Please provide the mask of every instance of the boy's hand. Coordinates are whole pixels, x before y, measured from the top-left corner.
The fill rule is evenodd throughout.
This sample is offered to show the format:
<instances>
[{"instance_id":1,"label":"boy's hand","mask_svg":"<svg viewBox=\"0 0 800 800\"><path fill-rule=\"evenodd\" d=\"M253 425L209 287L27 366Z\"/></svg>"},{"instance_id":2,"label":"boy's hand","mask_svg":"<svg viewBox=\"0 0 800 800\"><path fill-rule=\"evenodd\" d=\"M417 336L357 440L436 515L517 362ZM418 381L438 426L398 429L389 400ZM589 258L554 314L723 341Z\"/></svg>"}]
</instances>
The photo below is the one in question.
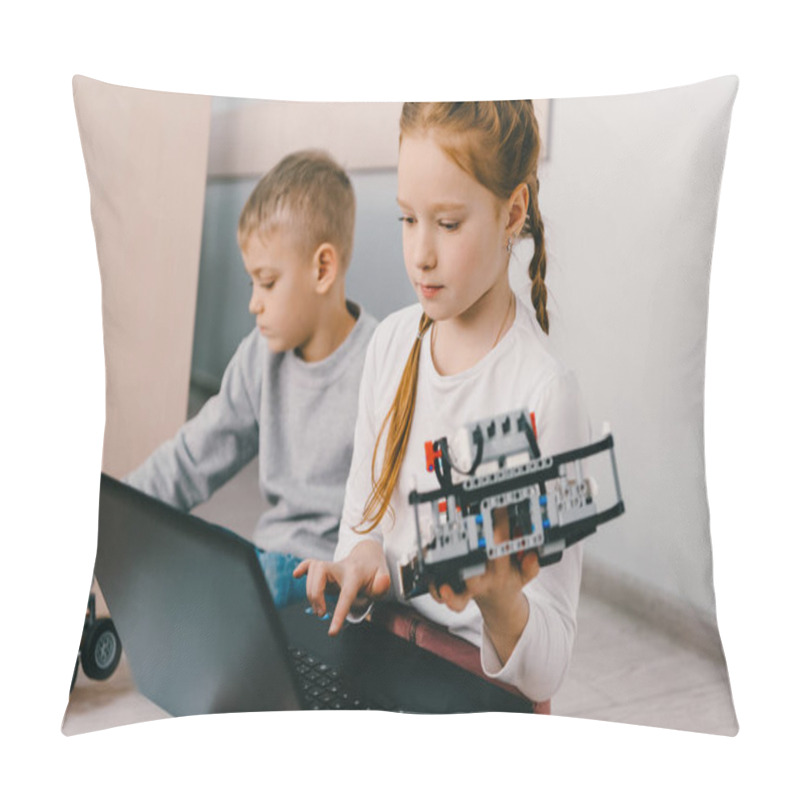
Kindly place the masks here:
<instances>
[{"instance_id":1,"label":"boy's hand","mask_svg":"<svg viewBox=\"0 0 800 800\"><path fill-rule=\"evenodd\" d=\"M528 621L528 602L522 591L523 586L538 575L539 569L538 556L532 552L526 552L519 559L516 555L487 560L484 574L467 579L465 591L457 593L446 583L440 587L430 586L430 594L437 602L445 604L453 611L460 612L465 608L470 599L474 599L480 610L490 638L502 662L506 663ZM498 509L493 512L495 539L498 543L509 538L508 514L506 509Z\"/></svg>"},{"instance_id":2,"label":"boy's hand","mask_svg":"<svg viewBox=\"0 0 800 800\"><path fill-rule=\"evenodd\" d=\"M297 578L307 575L306 591L311 607L318 616L324 615L326 609L324 596L327 591L338 591L339 595L329 630L329 635L336 635L340 630L351 608L361 606L386 594L392 585L382 546L370 539L357 545L345 559L335 562L327 562L311 559L304 560L294 569L293 576Z\"/></svg>"}]
</instances>

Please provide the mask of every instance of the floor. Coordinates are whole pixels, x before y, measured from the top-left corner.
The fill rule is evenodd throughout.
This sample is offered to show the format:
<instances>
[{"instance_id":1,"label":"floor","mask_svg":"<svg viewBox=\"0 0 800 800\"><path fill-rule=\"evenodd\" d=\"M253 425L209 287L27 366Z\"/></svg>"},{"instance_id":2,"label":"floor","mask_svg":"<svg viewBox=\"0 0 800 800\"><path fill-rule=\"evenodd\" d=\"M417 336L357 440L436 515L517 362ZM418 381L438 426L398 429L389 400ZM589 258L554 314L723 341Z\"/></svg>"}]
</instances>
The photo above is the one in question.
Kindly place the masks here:
<instances>
[{"instance_id":1,"label":"floor","mask_svg":"<svg viewBox=\"0 0 800 800\"><path fill-rule=\"evenodd\" d=\"M685 638L670 635L668 625L659 626L658 620L629 613L625 608L606 599L614 594L583 588L578 615L578 634L569 674L552 703L552 714L734 736L738 729L722 649L711 647L698 647ZM105 682L91 681L80 670L64 717L63 732L68 735L165 717L165 712L138 693L124 656L115 673ZM261 511L252 499L257 497L257 469L255 461L194 513L247 535ZM99 597L98 615L102 616L104 605Z\"/></svg>"},{"instance_id":2,"label":"floor","mask_svg":"<svg viewBox=\"0 0 800 800\"><path fill-rule=\"evenodd\" d=\"M588 593L582 593L578 616L578 634L568 677L552 704L553 714L735 736L738 730L724 658L712 656L675 639L646 622Z\"/></svg>"}]
</instances>

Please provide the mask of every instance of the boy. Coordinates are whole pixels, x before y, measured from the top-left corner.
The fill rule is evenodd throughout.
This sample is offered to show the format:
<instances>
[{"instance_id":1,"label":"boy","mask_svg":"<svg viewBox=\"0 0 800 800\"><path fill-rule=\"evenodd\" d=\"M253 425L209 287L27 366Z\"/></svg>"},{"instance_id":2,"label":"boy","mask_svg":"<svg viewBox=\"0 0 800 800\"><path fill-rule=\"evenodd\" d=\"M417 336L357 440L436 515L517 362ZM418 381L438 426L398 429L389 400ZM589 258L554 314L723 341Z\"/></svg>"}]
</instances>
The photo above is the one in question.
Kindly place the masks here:
<instances>
[{"instance_id":1,"label":"boy","mask_svg":"<svg viewBox=\"0 0 800 800\"><path fill-rule=\"evenodd\" d=\"M240 214L237 240L253 287L248 311L256 317L256 329L242 341L224 373L220 390L173 438L156 449L145 463L126 477L127 484L186 511L205 500L258 454L260 491L270 506L260 517L253 536L275 603L280 606L305 597L305 581L291 578L294 567L304 558L332 559L352 452L360 379L366 348L377 321L345 297L345 274L352 251L355 210L354 192L346 173L322 151L303 151L288 156L260 180Z\"/></svg>"}]
</instances>

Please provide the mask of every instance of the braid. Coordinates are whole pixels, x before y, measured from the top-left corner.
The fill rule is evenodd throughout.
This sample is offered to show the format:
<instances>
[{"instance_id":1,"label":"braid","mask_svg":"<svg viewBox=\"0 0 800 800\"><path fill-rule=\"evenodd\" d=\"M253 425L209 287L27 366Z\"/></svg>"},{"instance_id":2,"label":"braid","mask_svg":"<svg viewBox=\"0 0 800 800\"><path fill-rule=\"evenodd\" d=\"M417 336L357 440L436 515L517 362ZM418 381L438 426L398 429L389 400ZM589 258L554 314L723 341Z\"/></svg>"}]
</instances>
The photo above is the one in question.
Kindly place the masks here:
<instances>
[{"instance_id":1,"label":"braid","mask_svg":"<svg viewBox=\"0 0 800 800\"><path fill-rule=\"evenodd\" d=\"M538 177L536 177L536 191L531 191L529 195L528 211L530 232L535 245L534 252L528 270L531 281L531 298L536 314L537 320L545 333L549 333L549 319L546 307L547 301L547 291L545 280L547 261L544 237L544 225L538 205L538 194L539 184Z\"/></svg>"},{"instance_id":2,"label":"braid","mask_svg":"<svg viewBox=\"0 0 800 800\"><path fill-rule=\"evenodd\" d=\"M418 372L422 335L432 326L432 321L424 312L420 319L417 336L408 357L393 403L380 428L373 453L371 470L373 487L367 501L361 521L355 530L359 533L368 533L376 528L387 511L391 514L390 500L398 479L400 470L406 451L414 412L418 379ZM379 478L375 482L375 470L379 443L388 424L388 431L385 452Z\"/></svg>"}]
</instances>

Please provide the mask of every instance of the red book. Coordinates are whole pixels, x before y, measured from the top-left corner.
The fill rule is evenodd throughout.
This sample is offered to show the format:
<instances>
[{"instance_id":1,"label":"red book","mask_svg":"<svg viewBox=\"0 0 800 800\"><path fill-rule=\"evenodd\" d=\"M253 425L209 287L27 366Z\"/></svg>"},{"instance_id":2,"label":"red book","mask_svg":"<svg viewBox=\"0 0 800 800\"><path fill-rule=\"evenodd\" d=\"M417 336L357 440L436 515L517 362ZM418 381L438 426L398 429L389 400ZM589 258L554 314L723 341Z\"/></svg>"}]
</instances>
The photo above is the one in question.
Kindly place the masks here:
<instances>
[{"instance_id":1,"label":"red book","mask_svg":"<svg viewBox=\"0 0 800 800\"><path fill-rule=\"evenodd\" d=\"M486 676L482 669L479 648L467 641L450 633L447 629L425 618L410 607L392 603L376 603L371 614L371 622L412 643L445 659L491 683L519 696L525 696L513 686ZM538 702L532 700L533 712L539 714L550 714L550 700Z\"/></svg>"}]
</instances>

